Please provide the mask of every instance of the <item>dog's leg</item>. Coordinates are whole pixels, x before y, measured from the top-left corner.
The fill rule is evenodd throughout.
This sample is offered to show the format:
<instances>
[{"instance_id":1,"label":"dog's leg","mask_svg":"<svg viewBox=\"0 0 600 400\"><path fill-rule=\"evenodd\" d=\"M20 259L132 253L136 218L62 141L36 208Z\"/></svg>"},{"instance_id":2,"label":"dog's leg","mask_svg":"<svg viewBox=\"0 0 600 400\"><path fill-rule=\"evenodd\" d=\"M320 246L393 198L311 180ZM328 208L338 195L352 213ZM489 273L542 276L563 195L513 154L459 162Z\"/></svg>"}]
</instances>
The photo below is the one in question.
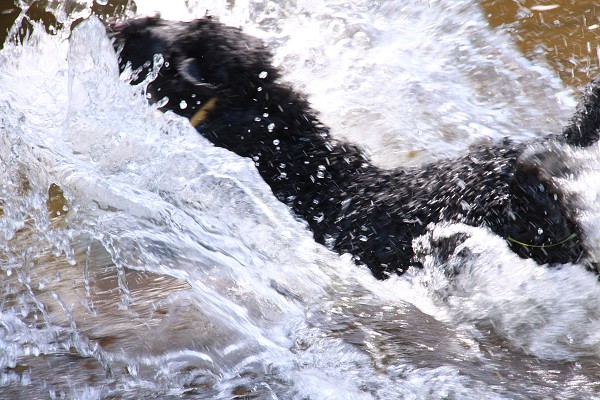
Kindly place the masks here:
<instances>
[{"instance_id":1,"label":"dog's leg","mask_svg":"<svg viewBox=\"0 0 600 400\"><path fill-rule=\"evenodd\" d=\"M562 264L570 262L576 263L586 256L586 251L581 240L582 232L575 222L569 209L565 206L560 194L553 191L553 186L540 178L540 174L535 165L518 163L511 184L511 216L512 222L497 232L507 239L511 249L521 257L534 259L538 263Z\"/></svg>"}]
</instances>

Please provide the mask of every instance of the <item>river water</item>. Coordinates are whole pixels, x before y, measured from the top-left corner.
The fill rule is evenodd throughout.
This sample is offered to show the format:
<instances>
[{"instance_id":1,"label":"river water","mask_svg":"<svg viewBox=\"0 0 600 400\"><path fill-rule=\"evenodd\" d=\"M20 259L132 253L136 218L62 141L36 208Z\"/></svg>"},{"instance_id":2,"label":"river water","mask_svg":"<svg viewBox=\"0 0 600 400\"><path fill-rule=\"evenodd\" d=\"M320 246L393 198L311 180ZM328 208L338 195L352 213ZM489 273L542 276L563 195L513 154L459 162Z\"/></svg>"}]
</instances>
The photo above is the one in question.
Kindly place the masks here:
<instances>
[{"instance_id":1,"label":"river water","mask_svg":"<svg viewBox=\"0 0 600 400\"><path fill-rule=\"evenodd\" d=\"M12 34L28 36L21 42L7 41L0 54L0 399L64 398L89 399L187 398L194 399L560 399L600 398L600 291L597 277L578 264L552 268L515 257L503 240L484 230L459 225L439 226L415 242L426 267L383 282L375 280L367 270L315 243L305 225L274 198L249 161L210 144L180 117L148 107L142 92L119 79L115 55L98 19L89 14L109 11L129 16L159 12L166 18L189 19L210 13L266 40L287 80L306 93L334 134L368 146L375 162L384 167L411 165L459 154L472 145L508 136L526 141L557 132L573 112L580 82L598 66L592 55L585 69L561 69L551 62L552 52L528 54L518 33L520 19L556 9L522 6L510 26L487 17L495 3L464 0L314 1L310 0L182 1L137 0L135 5L122 2L50 2L45 6L21 0L1 14L16 22ZM557 180L578 198L579 216L596 256L600 248L600 150L597 146L585 151L565 151L565 162L580 172ZM459 232L468 238L443 266L437 263L432 241Z\"/></svg>"}]
</instances>

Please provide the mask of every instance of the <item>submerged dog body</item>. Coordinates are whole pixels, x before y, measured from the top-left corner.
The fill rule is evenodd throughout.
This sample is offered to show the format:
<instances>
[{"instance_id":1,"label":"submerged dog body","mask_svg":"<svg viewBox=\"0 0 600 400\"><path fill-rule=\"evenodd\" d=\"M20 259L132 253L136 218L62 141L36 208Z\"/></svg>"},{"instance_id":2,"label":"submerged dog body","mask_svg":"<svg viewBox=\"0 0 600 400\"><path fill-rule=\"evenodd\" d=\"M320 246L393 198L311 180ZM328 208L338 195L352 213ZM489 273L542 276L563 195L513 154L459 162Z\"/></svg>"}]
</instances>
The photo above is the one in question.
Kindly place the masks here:
<instances>
[{"instance_id":1,"label":"submerged dog body","mask_svg":"<svg viewBox=\"0 0 600 400\"><path fill-rule=\"evenodd\" d=\"M332 139L302 95L280 80L280 73L271 65L271 55L261 41L209 18L188 22L168 22L155 17L127 21L110 27L121 69L131 68L134 72L133 83L141 82L159 65L159 70L147 88L153 102L168 100L161 107L189 118L201 134L217 145L254 160L258 171L280 201L289 205L296 214L307 222L316 240L341 253L350 252L360 262L368 266L376 277L383 278L392 273L401 273L414 263L412 240L423 234L430 223L459 222L475 226L484 226L505 239L513 251L523 257L529 257L540 263L566 263L579 261L587 256L580 228L576 221L573 205L544 173L544 162L557 156L554 141L579 146L587 146L597 141L600 115L597 102L599 85L593 83L572 123L561 138L547 138L536 152L525 144L516 144L507 139L493 146L479 146L460 158L444 160L418 167L384 170L372 165L362 151L352 144Z\"/></svg>"}]
</instances>

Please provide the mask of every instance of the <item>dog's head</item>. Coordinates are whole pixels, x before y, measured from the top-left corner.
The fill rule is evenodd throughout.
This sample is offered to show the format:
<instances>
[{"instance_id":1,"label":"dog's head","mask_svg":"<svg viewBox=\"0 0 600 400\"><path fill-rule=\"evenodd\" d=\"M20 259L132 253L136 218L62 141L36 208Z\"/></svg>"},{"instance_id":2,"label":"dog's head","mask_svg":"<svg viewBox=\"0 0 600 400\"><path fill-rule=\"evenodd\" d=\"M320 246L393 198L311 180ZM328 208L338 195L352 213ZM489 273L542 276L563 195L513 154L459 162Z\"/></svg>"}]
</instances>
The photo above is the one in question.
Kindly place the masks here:
<instances>
[{"instance_id":1,"label":"dog's head","mask_svg":"<svg viewBox=\"0 0 600 400\"><path fill-rule=\"evenodd\" d=\"M278 73L271 65L271 55L262 41L243 33L240 29L223 25L213 18L208 17L184 23L167 21L157 17L146 17L113 24L108 27L109 36L113 38L114 47L118 54L121 71L132 68L132 84L141 82L154 72L147 87L153 103L168 97L168 103L162 108L173 110L189 118L193 117L204 106L217 99L235 108L237 102L247 102L255 96L261 96L261 91L272 84L278 77Z\"/></svg>"}]
</instances>

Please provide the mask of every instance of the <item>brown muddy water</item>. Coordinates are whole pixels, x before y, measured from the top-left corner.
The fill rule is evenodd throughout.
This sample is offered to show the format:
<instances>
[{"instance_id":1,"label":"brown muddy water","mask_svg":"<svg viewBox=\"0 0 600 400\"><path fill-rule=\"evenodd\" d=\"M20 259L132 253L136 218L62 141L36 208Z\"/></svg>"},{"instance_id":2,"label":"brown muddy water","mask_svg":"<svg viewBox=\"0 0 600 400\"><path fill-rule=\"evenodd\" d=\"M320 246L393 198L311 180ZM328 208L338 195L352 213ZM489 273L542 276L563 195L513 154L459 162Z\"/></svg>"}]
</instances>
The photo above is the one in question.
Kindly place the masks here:
<instances>
[{"instance_id":1,"label":"brown muddy water","mask_svg":"<svg viewBox=\"0 0 600 400\"><path fill-rule=\"evenodd\" d=\"M558 72L565 83L575 86L584 84L600 72L600 6L596 1L584 0L532 1L528 0L485 0L480 2L489 21L492 26L508 30L523 53L532 60L543 60L548 63Z\"/></svg>"}]
</instances>

